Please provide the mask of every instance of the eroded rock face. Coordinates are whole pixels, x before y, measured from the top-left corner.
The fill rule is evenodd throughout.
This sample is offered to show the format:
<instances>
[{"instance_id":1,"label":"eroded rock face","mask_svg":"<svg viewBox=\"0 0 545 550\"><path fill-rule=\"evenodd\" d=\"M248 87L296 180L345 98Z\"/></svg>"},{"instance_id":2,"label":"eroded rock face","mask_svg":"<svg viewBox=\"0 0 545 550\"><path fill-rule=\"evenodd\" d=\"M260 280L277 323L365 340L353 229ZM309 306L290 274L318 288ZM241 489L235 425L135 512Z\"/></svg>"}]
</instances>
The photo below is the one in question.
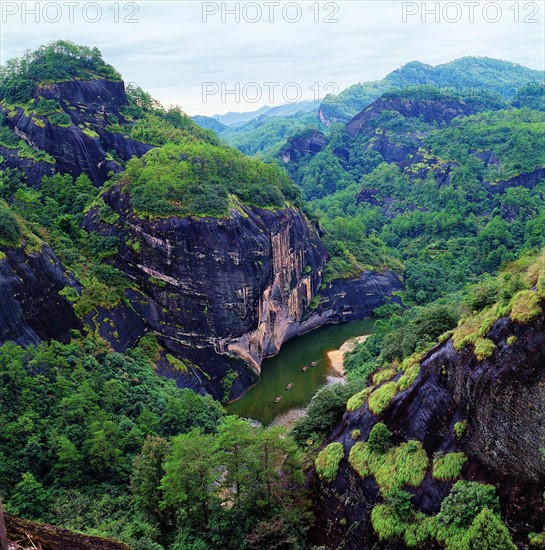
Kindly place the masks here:
<instances>
[{"instance_id":1,"label":"eroded rock face","mask_svg":"<svg viewBox=\"0 0 545 550\"><path fill-rule=\"evenodd\" d=\"M470 346L456 352L450 339L433 349L422 359L419 377L408 390L398 393L379 417L373 415L366 405L354 412L346 413L341 424L335 428L330 440L342 442L345 447L345 455L336 482L329 484L320 481L313 473L311 480L318 515L316 539L334 549L343 539L349 549L375 548L377 543L369 518L371 508L382 500L377 497L377 488L372 478L360 479L345 459L354 443L351 434L354 429L361 429L361 439L365 442L375 422L383 421L394 434L395 442L419 439L431 460L436 452L465 452L469 458L462 471L464 479L494 484L500 496L503 515L518 542L527 544L527 532L542 532L545 510L542 494L545 487L545 463L541 451L545 436L545 314L529 324L518 324L505 317L496 322L487 336L497 345L492 356L478 362ZM435 514L454 483L432 479L431 466L422 484L414 490L413 504L427 514ZM454 423L467 421L467 428L461 439L455 436ZM517 337L509 346L506 339L511 336ZM346 526L339 522L340 516L346 518ZM357 521L357 529L347 529Z\"/></svg>"},{"instance_id":2,"label":"eroded rock face","mask_svg":"<svg viewBox=\"0 0 545 550\"><path fill-rule=\"evenodd\" d=\"M326 147L328 141L323 132L317 130L308 130L304 135L296 137L290 138L287 143L279 153L285 164L297 161L300 157L308 155L315 155L320 152Z\"/></svg>"},{"instance_id":3,"label":"eroded rock face","mask_svg":"<svg viewBox=\"0 0 545 550\"><path fill-rule=\"evenodd\" d=\"M84 222L85 229L120 238L119 252L113 260L115 266L125 272L139 290L126 293L131 306L124 316L139 314L141 327L123 341L123 346L133 345L140 335L149 330L155 331L165 348L175 355L187 358L196 368L185 373L175 372L163 361L162 373L177 379L178 383L222 398L222 380L230 369L239 376L230 393L231 398L239 397L250 385L257 383L262 358L277 354L285 340L327 323L347 321L365 317L393 291L401 287L398 277L389 272L382 274L367 272L354 281L332 283L325 288L319 307L313 310L309 306L319 290L327 254L314 228L300 211L289 206L273 211L236 205L227 218L187 218L141 219L132 212L128 195L119 187L114 187L103 195L104 200L120 216L113 225L101 220L99 209L91 209ZM112 330L106 322L98 330L111 341ZM111 320L113 314L103 314Z\"/></svg>"},{"instance_id":4,"label":"eroded rock face","mask_svg":"<svg viewBox=\"0 0 545 550\"><path fill-rule=\"evenodd\" d=\"M445 124L450 123L454 118L474 114L473 109L463 102L455 99L420 99L416 100L401 98L387 98L383 97L376 100L347 123L346 129L349 135L355 137L364 132L368 132L374 129L372 125L373 121L380 117L382 111L396 111L407 118L420 118L423 122Z\"/></svg>"},{"instance_id":5,"label":"eroded rock face","mask_svg":"<svg viewBox=\"0 0 545 550\"><path fill-rule=\"evenodd\" d=\"M78 287L76 281L65 272L63 267L48 245L43 244L39 252L27 252L24 246L19 248L2 247L0 250L4 256L0 261L0 342L13 341L22 345L35 344L46 339L69 340L69 330L81 328L81 324L74 313L71 303L58 293L66 286Z\"/></svg>"},{"instance_id":6,"label":"eroded rock face","mask_svg":"<svg viewBox=\"0 0 545 550\"><path fill-rule=\"evenodd\" d=\"M124 161L134 156L141 156L153 147L127 137L123 133L111 132L106 129L114 116L121 124L126 121L119 111L128 103L123 83L106 80L92 80L90 81L74 81L38 86L33 93L35 98L53 99L59 102L65 114L69 115L73 125L66 127L51 124L47 117L41 117L17 108L13 111L0 107L0 111L11 129L23 140L34 149L46 152L55 159L55 164L37 162L19 157L15 148L1 153L4 159L0 167L19 168L26 174L27 180L30 184L39 185L43 175L49 175L53 172L66 173L76 177L83 173L87 174L93 183L100 185L107 179L110 172L118 173L123 167L112 158L109 152L113 152Z\"/></svg>"}]
</instances>

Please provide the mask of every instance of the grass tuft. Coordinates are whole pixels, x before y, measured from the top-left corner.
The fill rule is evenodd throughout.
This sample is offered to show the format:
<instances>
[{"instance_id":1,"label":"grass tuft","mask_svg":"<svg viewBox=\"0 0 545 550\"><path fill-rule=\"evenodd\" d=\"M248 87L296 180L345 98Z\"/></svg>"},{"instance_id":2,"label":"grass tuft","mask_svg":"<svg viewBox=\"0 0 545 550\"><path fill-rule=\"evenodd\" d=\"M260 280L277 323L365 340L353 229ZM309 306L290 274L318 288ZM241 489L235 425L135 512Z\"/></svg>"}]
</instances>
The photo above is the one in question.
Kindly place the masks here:
<instances>
[{"instance_id":1,"label":"grass tuft","mask_svg":"<svg viewBox=\"0 0 545 550\"><path fill-rule=\"evenodd\" d=\"M373 391L369 397L369 409L373 414L378 415L382 413L397 393L397 386L396 382L388 382Z\"/></svg>"},{"instance_id":2,"label":"grass tuft","mask_svg":"<svg viewBox=\"0 0 545 550\"><path fill-rule=\"evenodd\" d=\"M458 452L454 453L449 453L445 455L435 457L433 463L433 478L441 481L453 480L459 477L462 469L468 458L463 452Z\"/></svg>"},{"instance_id":3,"label":"grass tuft","mask_svg":"<svg viewBox=\"0 0 545 550\"><path fill-rule=\"evenodd\" d=\"M315 461L316 471L320 479L330 482L336 479L340 463L344 455L344 449L341 443L335 442L337 443L331 443L320 452Z\"/></svg>"}]
</instances>

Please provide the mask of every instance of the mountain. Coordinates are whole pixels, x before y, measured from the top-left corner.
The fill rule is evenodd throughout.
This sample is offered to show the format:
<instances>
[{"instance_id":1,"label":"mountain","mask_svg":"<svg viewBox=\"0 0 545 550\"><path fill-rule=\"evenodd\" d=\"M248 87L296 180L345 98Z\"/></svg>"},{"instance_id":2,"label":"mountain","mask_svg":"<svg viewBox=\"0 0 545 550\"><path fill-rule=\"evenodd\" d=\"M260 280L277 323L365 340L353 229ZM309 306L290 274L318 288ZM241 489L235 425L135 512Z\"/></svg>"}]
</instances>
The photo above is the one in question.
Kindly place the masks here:
<instances>
[{"instance_id":1,"label":"mountain","mask_svg":"<svg viewBox=\"0 0 545 550\"><path fill-rule=\"evenodd\" d=\"M58 40L7 64L0 70L0 453L0 487L12 539L26 537L33 546L131 548L144 550L294 548L513 548L543 545L545 472L543 459L545 255L545 125L540 82L526 84L512 97L505 91L510 82L525 79L526 69L482 59L457 60L448 70L412 62L391 79L414 84L403 88L357 87L345 96L335 123L313 110L282 116L261 115L237 128L207 119L222 135L201 127L178 108L165 109L138 86L128 86L96 49ZM375 314L374 332L344 357L345 384L326 384L312 397L304 416L291 427L265 426L226 413L224 406L260 380L262 359L277 353L289 339L323 325L357 320ZM437 83L467 81L496 82L496 89L475 95L462 89L437 87ZM267 164L225 144L230 139L244 152L272 160ZM302 377L319 374L303 367Z\"/></svg>"},{"instance_id":2,"label":"mountain","mask_svg":"<svg viewBox=\"0 0 545 550\"><path fill-rule=\"evenodd\" d=\"M285 117L300 113L304 113L317 110L319 106L319 102L315 101L302 101L298 102L290 103L274 107L265 106L255 111L243 112L229 112L223 115L213 115L213 117L204 117L211 118L224 125L232 127L239 127L244 124L252 121L264 115L268 117ZM193 117L194 121L198 122L197 117Z\"/></svg>"},{"instance_id":3,"label":"mountain","mask_svg":"<svg viewBox=\"0 0 545 550\"><path fill-rule=\"evenodd\" d=\"M524 548L543 529L545 469L542 446L545 434L543 418L544 344L544 259L542 255L510 266L490 288L502 286L513 277L518 277L523 290L509 290L495 303L462 319L454 330L438 338L439 342L377 371L368 387L349 399L342 421L336 426L317 459L310 479L318 514L316 541L331 547L368 548L396 543L404 547L444 545L453 549L462 542L482 504L503 514L519 548ZM329 455L332 461L327 472L322 466Z\"/></svg>"},{"instance_id":4,"label":"mountain","mask_svg":"<svg viewBox=\"0 0 545 550\"><path fill-rule=\"evenodd\" d=\"M336 121L346 122L383 93L393 88L403 88L417 86L429 86L455 89L478 97L482 92L498 94L501 98L506 99L514 97L520 87L532 82L542 82L545 76L545 71L535 70L510 62L484 57L464 57L441 65L431 66L418 61L413 61L390 73L382 80L357 84L352 86L335 96L326 97L319 110L321 120L327 124Z\"/></svg>"},{"instance_id":5,"label":"mountain","mask_svg":"<svg viewBox=\"0 0 545 550\"><path fill-rule=\"evenodd\" d=\"M235 126L252 120L269 111L272 108L268 106L264 106L255 111L243 112L229 112L223 115L216 114L210 117L227 126Z\"/></svg>"},{"instance_id":6,"label":"mountain","mask_svg":"<svg viewBox=\"0 0 545 550\"><path fill-rule=\"evenodd\" d=\"M46 49L29 55L27 74L12 73L3 83L1 104L3 145L0 168L23 171L25 182L14 179L5 196L33 196L38 201L24 208L34 224L45 223L61 260L46 246L43 259L29 252L29 238L16 229L18 253L6 241L1 282L10 306L0 324L2 339L28 344L48 337L67 341L69 328L92 330L118 352L137 346L143 337L152 335L160 349L156 361L160 373L176 380L178 385L225 400L238 397L258 380L261 360L278 352L284 341L322 324L366 317L401 285L398 277L376 261L381 273L356 265L348 277L325 280L324 271L329 256L316 228L300 210L299 191L279 168L249 159L224 145L177 109L163 110L141 88L126 88L118 76L105 78L101 73L117 74L96 55L94 73L79 75L79 64L61 63L57 57L86 57L88 51L62 43L53 46L53 54ZM12 93L12 80L27 80L31 83L24 103ZM46 82L37 80L35 67L52 54ZM34 301L33 322L24 322L31 299L42 293L40 302ZM15 293L20 272L29 296ZM60 320L48 326L43 319L46 310ZM74 276L61 277L66 266L73 270ZM46 289L38 283L39 269ZM229 388L224 379L235 376ZM22 270L24 261L33 269ZM54 80L59 71L63 81ZM352 291L348 297L340 289Z\"/></svg>"}]
</instances>

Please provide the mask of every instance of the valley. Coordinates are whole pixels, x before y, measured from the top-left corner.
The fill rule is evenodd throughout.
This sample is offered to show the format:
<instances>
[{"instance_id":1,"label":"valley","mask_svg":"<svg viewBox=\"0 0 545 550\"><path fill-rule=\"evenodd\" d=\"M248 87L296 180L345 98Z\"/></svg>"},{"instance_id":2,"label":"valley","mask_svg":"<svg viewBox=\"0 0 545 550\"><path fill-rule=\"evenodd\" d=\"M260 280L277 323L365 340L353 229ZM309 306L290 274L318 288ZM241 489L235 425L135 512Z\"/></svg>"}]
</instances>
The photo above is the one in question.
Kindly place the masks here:
<instances>
[{"instance_id":1,"label":"valley","mask_svg":"<svg viewBox=\"0 0 545 550\"><path fill-rule=\"evenodd\" d=\"M189 116L178 106L165 106L136 84L126 84L118 70L104 60L99 49L59 39L7 62L0 72L0 486L10 538L26 537L46 550L86 547L144 550L267 549L300 550L397 548L527 550L545 546L544 318L545 296L545 72L487 57L465 57L434 66L413 60L378 81L360 82L321 102L229 113L220 120ZM357 337L344 357L342 380L329 354Z\"/></svg>"}]
</instances>

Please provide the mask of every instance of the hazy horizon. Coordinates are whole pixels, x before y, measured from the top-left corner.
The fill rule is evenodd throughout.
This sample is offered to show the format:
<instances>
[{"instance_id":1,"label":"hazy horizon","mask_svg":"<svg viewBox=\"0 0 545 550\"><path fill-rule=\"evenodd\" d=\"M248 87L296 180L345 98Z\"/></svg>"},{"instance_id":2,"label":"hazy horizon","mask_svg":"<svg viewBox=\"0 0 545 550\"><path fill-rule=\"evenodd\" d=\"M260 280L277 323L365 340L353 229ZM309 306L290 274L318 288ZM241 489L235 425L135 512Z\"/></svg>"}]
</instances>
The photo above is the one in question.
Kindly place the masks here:
<instances>
[{"instance_id":1,"label":"hazy horizon","mask_svg":"<svg viewBox=\"0 0 545 550\"><path fill-rule=\"evenodd\" d=\"M535 13L527 12L528 3L479 2L471 15L464 3L444 2L437 15L422 12L433 8L435 2L354 1L342 0L336 2L239 2L238 21L234 2L150 2L76 2L71 15L60 2L38 2L42 12L37 15L30 12L36 2L3 2L0 59L2 63L42 44L61 38L99 48L105 60L119 70L126 82L135 82L164 104L179 104L187 113L211 116L224 113L254 111L264 106L276 106L301 100L322 99L327 93L340 91L360 82L379 80L412 60L436 66L464 56L479 56L505 60L538 70L545 69L545 30L543 25L545 2L533 3L540 9ZM489 10L496 3L501 11Z\"/></svg>"}]
</instances>

